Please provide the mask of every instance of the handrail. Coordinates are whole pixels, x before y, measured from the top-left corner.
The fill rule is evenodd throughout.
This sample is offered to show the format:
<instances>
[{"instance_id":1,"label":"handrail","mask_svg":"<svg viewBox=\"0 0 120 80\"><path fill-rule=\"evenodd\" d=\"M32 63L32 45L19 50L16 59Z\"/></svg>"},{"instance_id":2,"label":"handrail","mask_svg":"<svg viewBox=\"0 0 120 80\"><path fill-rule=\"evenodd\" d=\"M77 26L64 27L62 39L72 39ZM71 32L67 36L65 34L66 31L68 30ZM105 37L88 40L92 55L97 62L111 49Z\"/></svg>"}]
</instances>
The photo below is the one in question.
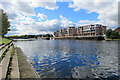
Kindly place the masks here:
<instances>
[{"instance_id":1,"label":"handrail","mask_svg":"<svg viewBox=\"0 0 120 80\"><path fill-rule=\"evenodd\" d=\"M0 61L1 63L1 58L3 53L7 50L7 48L13 45L13 43L12 42L8 43L11 45L8 45L3 49L0 51Z\"/></svg>"}]
</instances>

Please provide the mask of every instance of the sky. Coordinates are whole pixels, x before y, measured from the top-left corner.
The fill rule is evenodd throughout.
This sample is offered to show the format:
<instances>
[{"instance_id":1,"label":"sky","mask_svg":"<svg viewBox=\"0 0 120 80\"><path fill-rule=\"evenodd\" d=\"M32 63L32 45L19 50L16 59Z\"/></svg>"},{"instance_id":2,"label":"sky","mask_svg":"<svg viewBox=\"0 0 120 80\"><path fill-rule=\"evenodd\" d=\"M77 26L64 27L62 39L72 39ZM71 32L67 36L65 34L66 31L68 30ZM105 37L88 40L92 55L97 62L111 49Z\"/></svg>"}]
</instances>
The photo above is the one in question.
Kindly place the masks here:
<instances>
[{"instance_id":1,"label":"sky","mask_svg":"<svg viewBox=\"0 0 120 80\"><path fill-rule=\"evenodd\" d=\"M77 27L82 25L97 24L101 24L108 27L106 28L109 29L114 29L118 27L118 1L120 0L43 0L20 0L2 0L0 3L0 8L2 8L3 9L5 13L7 13L9 20L11 23L11 28L10 26L11 31L8 32L6 36L13 35L24 35L26 34L31 35L48 34L46 33L52 34L56 31L60 29L65 28L72 26L75 26L77 29Z\"/></svg>"}]
</instances>

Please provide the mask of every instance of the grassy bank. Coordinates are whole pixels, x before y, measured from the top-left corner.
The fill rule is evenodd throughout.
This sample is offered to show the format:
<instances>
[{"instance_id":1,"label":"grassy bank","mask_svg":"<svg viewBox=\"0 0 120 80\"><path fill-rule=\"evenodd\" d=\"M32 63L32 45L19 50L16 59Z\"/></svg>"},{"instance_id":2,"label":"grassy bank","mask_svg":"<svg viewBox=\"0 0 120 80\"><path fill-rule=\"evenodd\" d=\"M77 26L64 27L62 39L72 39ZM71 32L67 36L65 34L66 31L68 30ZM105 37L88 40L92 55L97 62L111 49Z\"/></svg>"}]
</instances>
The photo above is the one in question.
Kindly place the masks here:
<instances>
[{"instance_id":1,"label":"grassy bank","mask_svg":"<svg viewBox=\"0 0 120 80\"><path fill-rule=\"evenodd\" d=\"M11 40L4 38L0 37L0 45L1 43L5 43L5 44L11 41Z\"/></svg>"},{"instance_id":2,"label":"grassy bank","mask_svg":"<svg viewBox=\"0 0 120 80\"><path fill-rule=\"evenodd\" d=\"M115 39L105 38L105 40L120 40L120 39Z\"/></svg>"}]
</instances>

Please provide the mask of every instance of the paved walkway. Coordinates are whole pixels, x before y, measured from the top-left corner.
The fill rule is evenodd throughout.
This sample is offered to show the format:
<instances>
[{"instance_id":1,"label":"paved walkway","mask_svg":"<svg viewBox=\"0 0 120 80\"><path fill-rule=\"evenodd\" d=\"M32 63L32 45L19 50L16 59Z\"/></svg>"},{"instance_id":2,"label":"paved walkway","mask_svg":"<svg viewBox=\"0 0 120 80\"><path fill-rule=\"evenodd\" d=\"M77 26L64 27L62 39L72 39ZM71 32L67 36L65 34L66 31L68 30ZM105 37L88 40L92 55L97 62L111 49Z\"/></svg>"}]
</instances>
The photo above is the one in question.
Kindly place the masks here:
<instances>
[{"instance_id":1,"label":"paved walkway","mask_svg":"<svg viewBox=\"0 0 120 80\"><path fill-rule=\"evenodd\" d=\"M13 53L12 65L11 76L11 80L14 80L16 78L19 80L20 76L19 71L18 60L16 50L15 53Z\"/></svg>"},{"instance_id":2,"label":"paved walkway","mask_svg":"<svg viewBox=\"0 0 120 80\"><path fill-rule=\"evenodd\" d=\"M26 56L25 56L20 48L16 48L16 51L19 57L18 59L20 60L18 61L19 65L20 77L20 78L24 78L23 79L28 78L30 78L28 79L33 78L31 79L36 78L35 80L39 78L39 80L40 80L40 78L35 71L33 67L27 60Z\"/></svg>"},{"instance_id":3,"label":"paved walkway","mask_svg":"<svg viewBox=\"0 0 120 80\"><path fill-rule=\"evenodd\" d=\"M8 67L10 59L12 47L12 45L9 50L6 54L1 63L2 63L2 78L5 79L7 74Z\"/></svg>"}]
</instances>

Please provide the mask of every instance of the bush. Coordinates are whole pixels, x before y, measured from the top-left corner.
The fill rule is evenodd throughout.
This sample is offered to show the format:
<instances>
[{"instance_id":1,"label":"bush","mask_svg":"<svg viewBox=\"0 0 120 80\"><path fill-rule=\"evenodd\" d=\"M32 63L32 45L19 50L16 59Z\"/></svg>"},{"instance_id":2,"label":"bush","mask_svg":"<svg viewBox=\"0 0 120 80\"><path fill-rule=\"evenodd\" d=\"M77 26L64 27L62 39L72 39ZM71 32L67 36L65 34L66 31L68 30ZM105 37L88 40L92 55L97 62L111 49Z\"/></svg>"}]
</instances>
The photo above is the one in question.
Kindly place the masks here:
<instances>
[{"instance_id":1,"label":"bush","mask_svg":"<svg viewBox=\"0 0 120 80\"><path fill-rule=\"evenodd\" d=\"M120 37L120 36L118 32L112 31L112 29L108 29L105 33L107 38L114 39L119 39Z\"/></svg>"}]
</instances>

